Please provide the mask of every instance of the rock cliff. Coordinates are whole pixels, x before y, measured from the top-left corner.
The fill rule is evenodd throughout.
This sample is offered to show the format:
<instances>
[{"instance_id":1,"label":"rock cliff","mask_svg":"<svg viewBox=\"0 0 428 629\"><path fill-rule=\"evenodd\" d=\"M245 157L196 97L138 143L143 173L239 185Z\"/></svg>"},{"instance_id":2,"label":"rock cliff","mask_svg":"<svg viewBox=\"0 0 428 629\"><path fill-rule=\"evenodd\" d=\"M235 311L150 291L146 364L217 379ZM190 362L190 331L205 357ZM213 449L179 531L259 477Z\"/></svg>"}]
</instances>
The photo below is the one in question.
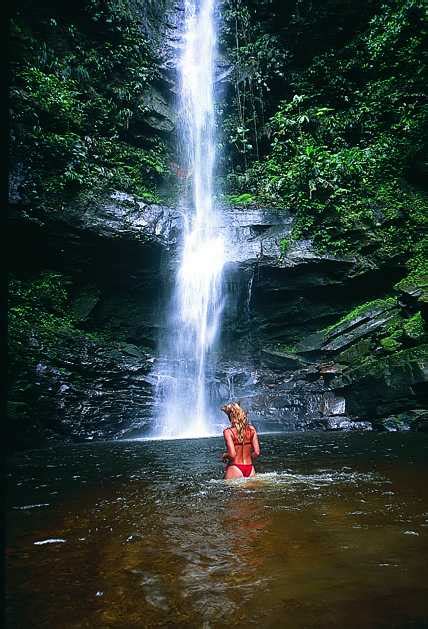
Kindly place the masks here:
<instances>
[{"instance_id":1,"label":"rock cliff","mask_svg":"<svg viewBox=\"0 0 428 629\"><path fill-rule=\"evenodd\" d=\"M292 229L292 213L265 208L234 209L224 208L217 228L228 244L228 262L225 276L227 299L217 372L211 375L209 387L213 403L219 405L226 399L239 398L261 430L325 429L329 430L423 428L426 402L427 354L423 327L409 324L421 309L426 314L426 286L395 290L396 270L389 275L360 258L315 253L310 241L298 242L283 256L279 243ZM70 278L69 307L73 315L73 326L60 330L49 344L34 335L27 365L14 380L9 410L23 430L18 441L32 441L35 433L43 438L94 439L142 435L148 430L154 411L156 348L163 331L166 302L179 249L182 218L179 211L163 206L151 205L132 195L115 192L89 203L65 206L59 215L20 209L11 213L12 234L24 244L32 270L54 269ZM397 340L392 352L387 341L394 333ZM386 299L372 300L380 291L390 294ZM16 440L16 425L10 430ZM13 260L19 266L19 254Z\"/></svg>"}]
</instances>

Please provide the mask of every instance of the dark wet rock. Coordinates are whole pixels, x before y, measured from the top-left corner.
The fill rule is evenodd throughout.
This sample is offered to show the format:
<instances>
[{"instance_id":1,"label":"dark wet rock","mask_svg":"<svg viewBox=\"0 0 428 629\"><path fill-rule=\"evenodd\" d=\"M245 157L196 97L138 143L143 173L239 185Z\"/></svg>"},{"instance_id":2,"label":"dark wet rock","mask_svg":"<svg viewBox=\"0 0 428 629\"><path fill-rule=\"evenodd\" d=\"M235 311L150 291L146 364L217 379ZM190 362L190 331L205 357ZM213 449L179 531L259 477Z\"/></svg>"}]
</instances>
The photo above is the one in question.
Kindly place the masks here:
<instances>
[{"instance_id":1,"label":"dark wet rock","mask_svg":"<svg viewBox=\"0 0 428 629\"><path fill-rule=\"evenodd\" d=\"M331 431L369 431L373 429L372 424L367 421L354 421L348 417L340 416L342 417L334 416L326 417L310 422L309 427L313 429L319 429Z\"/></svg>"},{"instance_id":2,"label":"dark wet rock","mask_svg":"<svg viewBox=\"0 0 428 629\"><path fill-rule=\"evenodd\" d=\"M319 367L315 365L302 369L300 369L293 375L293 379L298 380L309 382L315 382L320 380L320 374Z\"/></svg>"},{"instance_id":3,"label":"dark wet rock","mask_svg":"<svg viewBox=\"0 0 428 629\"><path fill-rule=\"evenodd\" d=\"M286 210L280 211L268 208L242 208L236 209L224 207L220 211L217 221L217 231L225 237L227 259L231 263L239 263L254 264L264 258L271 260L273 264L277 265L280 257L280 240L290 234L293 222L292 214Z\"/></svg>"},{"instance_id":4,"label":"dark wet rock","mask_svg":"<svg viewBox=\"0 0 428 629\"><path fill-rule=\"evenodd\" d=\"M307 349L309 355L300 356L312 360L321 359L327 339L322 334L319 338L310 337L311 333L322 330L348 313L355 306L384 290L389 290L399 277L397 270L390 270L387 275L367 258L352 256L341 256L317 252L309 240L295 241L288 249L286 255L281 255L281 241L289 238L293 225L293 214L290 210L248 207L244 208L223 208L217 224L218 232L224 235L227 246L227 257L229 261L226 269L227 281L238 288L236 292L246 296L248 320L254 336L262 346L278 343L297 343L295 349L302 354ZM337 336L331 335L329 351L333 352L349 347L360 334L363 338L386 323L393 314L378 311L378 320L361 320L358 332L339 330ZM307 345L298 346L301 340L311 338ZM235 315L226 326L232 327L236 321Z\"/></svg>"},{"instance_id":5,"label":"dark wet rock","mask_svg":"<svg viewBox=\"0 0 428 629\"><path fill-rule=\"evenodd\" d=\"M355 364L360 362L367 356L371 354L373 348L373 344L371 338L363 338L345 349L338 354L336 358L339 363L343 363L347 365L351 364Z\"/></svg>"},{"instance_id":6,"label":"dark wet rock","mask_svg":"<svg viewBox=\"0 0 428 629\"><path fill-rule=\"evenodd\" d=\"M73 206L65 207L61 215L61 220L71 226L86 232L91 232L104 238L118 238L143 242L152 241L168 248L174 244L181 226L179 214L167 207L147 203L135 196L115 191L106 197L92 201L88 201L82 206Z\"/></svg>"},{"instance_id":7,"label":"dark wet rock","mask_svg":"<svg viewBox=\"0 0 428 629\"><path fill-rule=\"evenodd\" d=\"M378 430L392 432L398 432L411 430L418 431L425 431L428 427L428 411L425 409L413 409L408 411L396 414L383 418L378 418L373 421L374 427Z\"/></svg>"},{"instance_id":8,"label":"dark wet rock","mask_svg":"<svg viewBox=\"0 0 428 629\"><path fill-rule=\"evenodd\" d=\"M363 260L317 253L308 241L295 242L281 258L280 241L291 233L292 212L266 208L223 209L216 228L227 240L229 261L225 275L228 296L221 341L229 356L236 356L234 363L220 356L216 373L209 376L208 389L212 404L218 407L227 400L240 399L256 425L265 430L356 429L351 422L357 419L375 421L375 428L384 429L377 420L425 404L422 359L411 347L402 361L379 350L378 338L404 308L405 316L413 316L423 292L404 289L399 296L404 304L388 302L328 328L356 306L396 280ZM57 212L35 211L16 206L12 213L13 237L27 252L29 262L36 268L59 269L73 276L72 311L80 331L59 335L55 347L43 349L37 368L21 374L12 393L12 410L18 425L29 425L28 440L36 433L49 440L54 434L63 440L116 438L138 436L146 432L156 410L154 366L158 340L162 335L168 296L175 273L183 218L178 210L149 204L137 197L116 191L101 198L79 200ZM422 418L411 428L424 430L427 422ZM20 269L21 259L17 252L11 262ZM34 352L41 352L36 338ZM37 420L29 420L36 408Z\"/></svg>"},{"instance_id":9,"label":"dark wet rock","mask_svg":"<svg viewBox=\"0 0 428 629\"><path fill-rule=\"evenodd\" d=\"M365 417L384 417L389 413L393 413L398 409L404 410L426 405L428 398L428 348L426 345L404 350L391 355L368 360L356 367L348 370L332 382L330 386L336 392L346 398L347 408L353 415Z\"/></svg>"},{"instance_id":10,"label":"dark wet rock","mask_svg":"<svg viewBox=\"0 0 428 629\"><path fill-rule=\"evenodd\" d=\"M425 409L419 409L414 411L413 410L413 415L411 425L411 429L420 432L428 432L428 411Z\"/></svg>"},{"instance_id":11,"label":"dark wet rock","mask_svg":"<svg viewBox=\"0 0 428 629\"><path fill-rule=\"evenodd\" d=\"M19 273L33 274L46 269L58 271L65 275L70 286L71 311L74 318L84 330L107 330L110 336L139 345L156 345L160 326L165 321L158 311L164 311L165 288L161 276L162 260L170 248L174 248L181 226L180 214L163 206L146 204L140 197L113 192L107 196L75 201L58 212L26 209L17 206L11 209L10 226L10 238L20 246L10 248L10 266Z\"/></svg>"},{"instance_id":12,"label":"dark wet rock","mask_svg":"<svg viewBox=\"0 0 428 629\"><path fill-rule=\"evenodd\" d=\"M310 336L296 344L296 350L302 353L337 352L355 344L360 339L369 336L375 331L381 328L398 314L398 306L390 304L384 306L374 307L340 324L326 330Z\"/></svg>"},{"instance_id":13,"label":"dark wet rock","mask_svg":"<svg viewBox=\"0 0 428 629\"><path fill-rule=\"evenodd\" d=\"M326 388L322 380L318 378L318 382L310 382L304 379L302 372L284 372L277 369L271 369L265 366L252 366L245 370L238 363L228 362L218 366L217 377L217 383L228 383L227 391L217 386L210 390L210 398L218 405L223 401L239 400L244 408L249 412L249 417L260 430L304 430L309 419L315 417L322 417L321 404Z\"/></svg>"},{"instance_id":14,"label":"dark wet rock","mask_svg":"<svg viewBox=\"0 0 428 629\"><path fill-rule=\"evenodd\" d=\"M322 362L317 366L319 375L323 378L324 382L328 385L332 382L334 378L344 372L345 366L341 364L332 362L324 363Z\"/></svg>"},{"instance_id":15,"label":"dark wet rock","mask_svg":"<svg viewBox=\"0 0 428 629\"><path fill-rule=\"evenodd\" d=\"M261 347L281 343L288 344L293 343L326 326L348 312L351 307L359 302L361 293L367 294L367 282L371 281L378 288L386 281L382 273L364 260L346 256L337 256L316 252L311 242L306 240L294 242L285 256L281 256L281 241L289 236L293 225L293 213L286 209L259 208L255 207L235 208L224 207L218 215L216 230L225 238L227 262L225 273L225 282L228 287L228 305L224 313L224 332L232 337L243 336L251 329L253 341ZM303 360L315 357L299 356Z\"/></svg>"},{"instance_id":16,"label":"dark wet rock","mask_svg":"<svg viewBox=\"0 0 428 629\"><path fill-rule=\"evenodd\" d=\"M177 45L181 36L184 14L184 5L182 0L158 0L155 2L138 2L135 8L139 14L141 26L144 33L150 42L157 55L159 62L158 68L167 77L172 76L170 70L175 70L177 62Z\"/></svg>"},{"instance_id":17,"label":"dark wet rock","mask_svg":"<svg viewBox=\"0 0 428 629\"><path fill-rule=\"evenodd\" d=\"M383 430L389 432L397 432L406 431L410 430L410 426L405 417L399 416L390 416L380 421L374 422L375 427L379 430Z\"/></svg>"},{"instance_id":18,"label":"dark wet rock","mask_svg":"<svg viewBox=\"0 0 428 629\"><path fill-rule=\"evenodd\" d=\"M321 405L321 412L325 415L330 415L334 416L339 415L344 415L345 411L346 403L344 397L336 397L333 392L329 391L323 394Z\"/></svg>"},{"instance_id":19,"label":"dark wet rock","mask_svg":"<svg viewBox=\"0 0 428 629\"><path fill-rule=\"evenodd\" d=\"M99 287L93 285L91 286L84 286L79 290L72 303L72 311L77 320L82 322L86 321L91 313L99 302L101 292Z\"/></svg>"},{"instance_id":20,"label":"dark wet rock","mask_svg":"<svg viewBox=\"0 0 428 629\"><path fill-rule=\"evenodd\" d=\"M277 350L263 349L261 353L261 357L262 363L271 368L285 371L297 369L305 365L305 361L297 356L289 353L283 352Z\"/></svg>"},{"instance_id":21,"label":"dark wet rock","mask_svg":"<svg viewBox=\"0 0 428 629\"><path fill-rule=\"evenodd\" d=\"M143 118L148 125L156 130L169 132L173 131L176 125L176 115L171 106L161 92L154 87L150 87L142 96L142 103L144 107L148 111Z\"/></svg>"},{"instance_id":22,"label":"dark wet rock","mask_svg":"<svg viewBox=\"0 0 428 629\"><path fill-rule=\"evenodd\" d=\"M405 306L410 306L416 309L421 308L425 315L426 320L428 317L428 277L421 277L418 283L412 283L401 285L400 283L399 294L399 301Z\"/></svg>"},{"instance_id":23,"label":"dark wet rock","mask_svg":"<svg viewBox=\"0 0 428 629\"><path fill-rule=\"evenodd\" d=\"M149 377L153 362L151 353L140 348L134 348L129 344L113 343L109 345L91 340L84 336L64 336L58 338L57 345L35 367L23 376L28 385L25 395L28 405L37 410L39 440L49 440L49 434L42 434L45 427L60 436L74 440L116 438L135 427L139 428L144 425L151 413L152 401L152 384ZM15 390L21 385L18 381Z\"/></svg>"},{"instance_id":24,"label":"dark wet rock","mask_svg":"<svg viewBox=\"0 0 428 629\"><path fill-rule=\"evenodd\" d=\"M107 195L76 199L68 205L64 205L60 212L45 211L41 209L24 209L17 207L11 209L10 218L13 227L28 224L37 224L56 235L59 230L63 238L74 241L84 234L86 239L91 236L106 240L120 240L142 244L152 243L168 249L175 244L181 228L181 218L178 212L162 205L149 204L137 196L117 191L113 191Z\"/></svg>"},{"instance_id":25,"label":"dark wet rock","mask_svg":"<svg viewBox=\"0 0 428 629\"><path fill-rule=\"evenodd\" d=\"M355 257L345 256L339 256L326 253L321 254L314 249L313 244L310 240L300 240L292 243L283 257L281 257L281 266L291 268L298 266L305 265L317 264L321 261L334 264L339 263L351 269L356 267L357 260Z\"/></svg>"}]
</instances>

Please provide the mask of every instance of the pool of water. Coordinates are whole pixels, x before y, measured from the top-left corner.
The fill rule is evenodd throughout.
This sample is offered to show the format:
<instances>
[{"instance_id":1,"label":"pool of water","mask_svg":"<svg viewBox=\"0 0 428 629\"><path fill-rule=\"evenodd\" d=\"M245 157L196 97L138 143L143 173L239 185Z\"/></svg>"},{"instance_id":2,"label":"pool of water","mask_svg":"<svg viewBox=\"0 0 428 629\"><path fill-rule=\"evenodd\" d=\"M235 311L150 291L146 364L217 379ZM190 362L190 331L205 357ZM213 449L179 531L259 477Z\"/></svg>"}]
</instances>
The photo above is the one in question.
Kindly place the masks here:
<instances>
[{"instance_id":1,"label":"pool of water","mask_svg":"<svg viewBox=\"0 0 428 629\"><path fill-rule=\"evenodd\" d=\"M7 467L8 481L6 543L7 628L39 628L244 627L251 626L293 629L331 628L428 628L428 542L427 435L408 433L355 434L301 433L261 436L262 454L255 479L223 481L221 438L173 441L136 441L87 444L24 452L9 459Z\"/></svg>"}]
</instances>

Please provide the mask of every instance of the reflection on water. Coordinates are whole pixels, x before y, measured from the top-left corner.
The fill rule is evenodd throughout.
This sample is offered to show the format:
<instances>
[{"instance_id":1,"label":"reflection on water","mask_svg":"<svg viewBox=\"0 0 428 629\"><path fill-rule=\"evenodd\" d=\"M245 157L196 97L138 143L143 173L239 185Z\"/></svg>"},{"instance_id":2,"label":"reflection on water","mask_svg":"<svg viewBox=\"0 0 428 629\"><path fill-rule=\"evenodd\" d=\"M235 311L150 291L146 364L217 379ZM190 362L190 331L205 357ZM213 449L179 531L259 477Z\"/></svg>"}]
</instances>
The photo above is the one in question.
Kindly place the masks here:
<instances>
[{"instance_id":1,"label":"reflection on water","mask_svg":"<svg viewBox=\"0 0 428 629\"><path fill-rule=\"evenodd\" d=\"M263 436L263 454L256 479L222 481L221 439L156 442L118 442L75 446L23 453L10 460L7 532L8 627L62 628L193 627L283 627L291 629L327 627L353 628L428 627L426 568L428 500L425 478L428 442L424 435L406 434L308 434Z\"/></svg>"}]
</instances>

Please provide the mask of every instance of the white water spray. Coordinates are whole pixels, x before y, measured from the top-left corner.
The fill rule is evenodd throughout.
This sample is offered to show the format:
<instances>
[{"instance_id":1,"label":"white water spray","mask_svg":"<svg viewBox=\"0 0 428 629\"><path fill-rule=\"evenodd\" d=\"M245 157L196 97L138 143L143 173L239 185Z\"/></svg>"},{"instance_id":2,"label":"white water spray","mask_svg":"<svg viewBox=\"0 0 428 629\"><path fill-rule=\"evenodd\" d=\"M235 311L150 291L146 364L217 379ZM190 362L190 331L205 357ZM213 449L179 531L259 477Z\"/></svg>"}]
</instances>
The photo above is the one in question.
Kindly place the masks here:
<instances>
[{"instance_id":1,"label":"white water spray","mask_svg":"<svg viewBox=\"0 0 428 629\"><path fill-rule=\"evenodd\" d=\"M191 200L186 214L183 247L172 304L166 349L160 360L163 367L158 374L157 400L160 410L155 432L160 437L200 437L213 433L213 422L207 397L207 373L214 368L214 346L219 330L222 305L222 272L225 261L223 239L214 233L213 175L215 160L214 133L214 59L215 51L214 0L185 0L185 28L180 66L180 88L182 123L182 140L187 171L192 179Z\"/></svg>"}]
</instances>

